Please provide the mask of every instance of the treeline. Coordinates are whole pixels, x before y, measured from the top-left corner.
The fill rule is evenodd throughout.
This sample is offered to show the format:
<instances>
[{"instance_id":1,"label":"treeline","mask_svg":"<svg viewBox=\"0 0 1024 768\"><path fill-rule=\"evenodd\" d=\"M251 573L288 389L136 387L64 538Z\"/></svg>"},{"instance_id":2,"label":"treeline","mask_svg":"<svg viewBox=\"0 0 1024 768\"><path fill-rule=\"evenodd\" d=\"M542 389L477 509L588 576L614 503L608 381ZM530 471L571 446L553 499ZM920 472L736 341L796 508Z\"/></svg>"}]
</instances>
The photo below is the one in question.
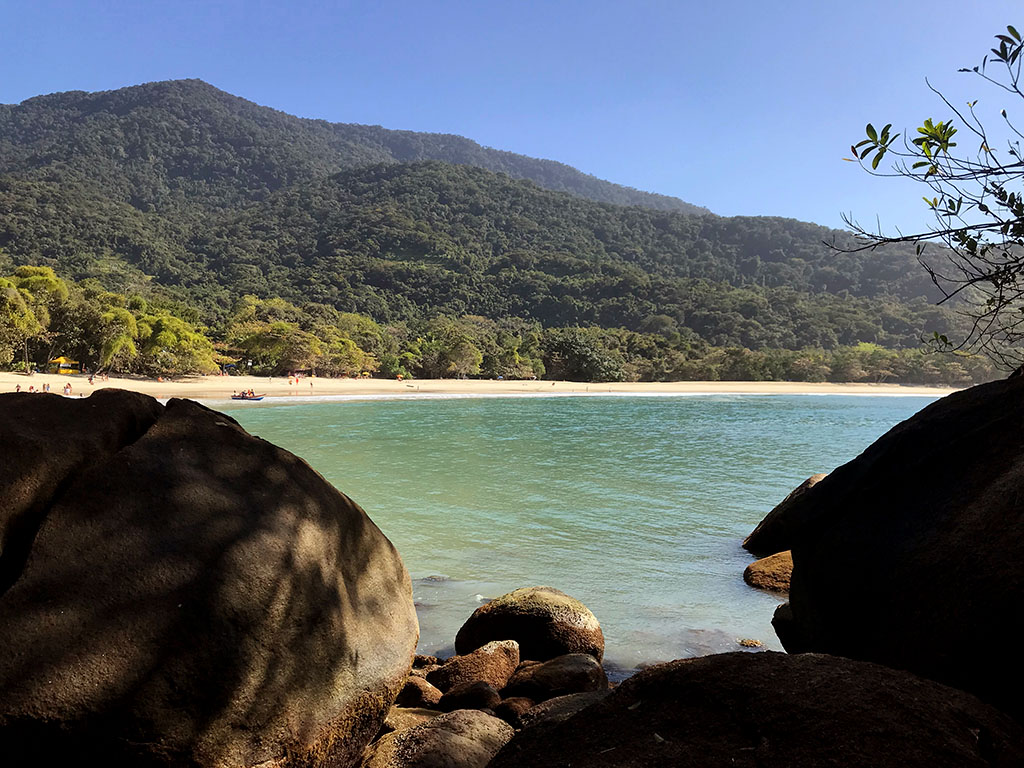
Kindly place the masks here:
<instances>
[{"instance_id":1,"label":"treeline","mask_svg":"<svg viewBox=\"0 0 1024 768\"><path fill-rule=\"evenodd\" d=\"M921 349L888 350L872 343L796 350L716 347L680 330L665 316L647 332L595 327L545 328L535 321L509 318L494 320L479 316L438 316L429 320L381 324L366 316L311 302L298 306L280 298L262 299L247 294L234 302L223 324L216 329L197 325L193 309L169 301L107 291L94 277L77 282L63 280L47 267L22 266L0 281L0 366L43 369L57 354L80 361L88 370L151 375L180 375L225 370L266 376L304 370L324 376L536 378L584 381L767 380L922 383L963 385L995 378L997 373L986 359L974 356L931 354Z\"/></svg>"}]
</instances>

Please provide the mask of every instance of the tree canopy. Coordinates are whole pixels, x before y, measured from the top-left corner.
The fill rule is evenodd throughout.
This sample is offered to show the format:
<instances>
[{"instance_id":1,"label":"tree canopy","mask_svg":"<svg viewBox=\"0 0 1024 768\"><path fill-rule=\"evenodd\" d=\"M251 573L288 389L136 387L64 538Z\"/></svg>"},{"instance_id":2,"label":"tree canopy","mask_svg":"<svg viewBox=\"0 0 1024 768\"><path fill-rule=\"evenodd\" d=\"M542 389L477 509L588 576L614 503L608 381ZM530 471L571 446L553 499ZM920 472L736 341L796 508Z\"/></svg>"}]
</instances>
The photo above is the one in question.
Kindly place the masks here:
<instances>
[{"instance_id":1,"label":"tree canopy","mask_svg":"<svg viewBox=\"0 0 1024 768\"><path fill-rule=\"evenodd\" d=\"M893 235L869 230L849 221L866 248L912 242L925 270L942 295L942 299L970 321L955 334L934 332L933 339L939 348L981 350L1009 368L1024 363L1024 161L1020 141L1024 137L1010 113L1024 97L1021 88L1022 36L1013 25L995 37L995 47L975 66L958 70L982 81L999 99L982 104L981 98L971 98L961 108L936 91L949 114L942 119L926 118L913 134L893 133L891 123L879 129L868 123L865 138L851 148L855 159L874 175L907 177L922 185L924 203L935 215L935 225L927 231ZM882 162L894 161L888 171ZM945 247L925 249L932 243Z\"/></svg>"}]
</instances>

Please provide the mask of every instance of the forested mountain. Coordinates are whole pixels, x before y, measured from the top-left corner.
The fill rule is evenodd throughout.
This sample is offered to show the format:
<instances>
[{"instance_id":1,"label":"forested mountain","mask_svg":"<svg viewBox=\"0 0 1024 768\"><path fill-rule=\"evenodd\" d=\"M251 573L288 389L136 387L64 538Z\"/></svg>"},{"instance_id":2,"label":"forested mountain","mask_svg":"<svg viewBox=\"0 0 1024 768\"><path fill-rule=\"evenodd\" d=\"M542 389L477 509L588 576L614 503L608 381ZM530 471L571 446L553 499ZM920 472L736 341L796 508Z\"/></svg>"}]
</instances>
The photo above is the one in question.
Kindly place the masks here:
<instances>
[{"instance_id":1,"label":"forested mountain","mask_svg":"<svg viewBox=\"0 0 1024 768\"><path fill-rule=\"evenodd\" d=\"M693 213L707 211L680 200L606 182L561 163L488 148L460 136L385 129L381 127L303 119L230 95L198 79L150 83L107 92L66 92L32 98L16 105L0 105L0 172L27 178L81 184L139 208L183 212L199 203L205 206L229 206L266 198L269 193L296 182L325 177L341 170L384 162L399 163L433 160L475 166L530 180L543 187L598 201Z\"/></svg>"},{"instance_id":2,"label":"forested mountain","mask_svg":"<svg viewBox=\"0 0 1024 768\"><path fill-rule=\"evenodd\" d=\"M524 370L665 378L718 375L768 377L890 376L939 380L923 368L893 367L871 350L853 355L874 361L850 368L841 350L865 343L896 349L917 348L923 335L954 332L961 321L949 308L934 306L935 294L911 248L844 254L827 247L826 241L850 242L847 234L785 218L696 215L656 207L683 203L615 187L563 166L481 148L465 139L303 120L227 95L199 81L174 81L94 94L56 94L0 108L0 276L23 264L53 268L65 280L84 281L75 303L110 317L108 333L141 346L139 370L152 370L161 353L147 334L154 317L178 317L233 354L245 354L274 371L287 364L259 347L335 349L329 369L374 368L354 361L376 360L382 371L437 374L472 371L477 349L483 370L508 375ZM339 329L337 314L353 313L386 327L388 361ZM16 299L20 284L41 279L28 271L7 286L9 307L21 307L19 339L34 327L37 353L44 356L45 323L30 321L32 301ZM647 203L629 206L585 199L581 179L595 182L597 191ZM275 309L263 319L237 320L247 297ZM944 376L951 381L977 375L958 361ZM102 332L80 354L101 360ZM325 367L328 353L308 353L301 365ZM531 168L549 175L539 181L517 178ZM132 337L121 309L130 310L139 334ZM542 188L573 183L574 194ZM96 334L81 326L75 345ZM458 366L442 354L459 349ZM435 354L420 342L438 338ZM350 355L349 341L367 356ZM575 337L557 329L585 329ZM805 351L786 357L771 350ZM590 360L566 367L567 358Z\"/></svg>"}]
</instances>

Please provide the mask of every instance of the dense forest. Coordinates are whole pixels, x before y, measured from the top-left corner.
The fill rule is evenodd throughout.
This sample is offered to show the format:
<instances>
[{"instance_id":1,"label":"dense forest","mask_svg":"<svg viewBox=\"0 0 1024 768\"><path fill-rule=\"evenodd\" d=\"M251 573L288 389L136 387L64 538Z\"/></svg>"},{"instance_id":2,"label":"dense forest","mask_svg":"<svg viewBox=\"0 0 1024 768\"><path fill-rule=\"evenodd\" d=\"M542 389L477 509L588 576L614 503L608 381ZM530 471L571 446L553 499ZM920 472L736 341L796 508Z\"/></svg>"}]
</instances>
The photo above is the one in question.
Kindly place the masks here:
<instances>
[{"instance_id":1,"label":"dense forest","mask_svg":"<svg viewBox=\"0 0 1024 768\"><path fill-rule=\"evenodd\" d=\"M973 358L927 355L920 350L922 336L954 332L962 321L950 308L934 306L935 295L911 248L842 254L826 244L851 242L847 234L784 218L716 216L684 203L603 182L559 164L485 149L464 138L304 120L253 104L196 81L173 81L101 93L62 93L0 107L0 265L7 329L0 328L0 362L41 365L51 350L75 355L94 367L141 372L187 372L240 362L260 372L318 368L324 374L543 376L587 379L776 378L827 380L963 381L994 376L990 366ZM172 352L161 353L157 339L173 319L179 320ZM54 296L94 323L65 334L71 316ZM43 301L25 281L65 286Z\"/></svg>"}]
</instances>

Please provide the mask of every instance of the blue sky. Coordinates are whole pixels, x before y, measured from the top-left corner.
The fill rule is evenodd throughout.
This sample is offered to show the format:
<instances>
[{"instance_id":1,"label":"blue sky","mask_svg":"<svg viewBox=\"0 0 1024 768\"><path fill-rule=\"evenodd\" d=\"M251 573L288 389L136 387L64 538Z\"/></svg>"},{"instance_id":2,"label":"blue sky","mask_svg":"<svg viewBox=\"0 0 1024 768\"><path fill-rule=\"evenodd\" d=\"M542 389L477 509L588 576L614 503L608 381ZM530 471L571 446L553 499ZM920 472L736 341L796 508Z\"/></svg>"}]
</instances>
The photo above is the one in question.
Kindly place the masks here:
<instances>
[{"instance_id":1,"label":"blue sky","mask_svg":"<svg viewBox=\"0 0 1024 768\"><path fill-rule=\"evenodd\" d=\"M976 64L1008 23L1024 27L1018 5L1005 0L983 2L937 0L741 2L475 1L265 2L77 0L73 2L0 0L0 103L14 103L38 94L69 90L105 90L155 80L197 76L231 93L301 116L464 135L489 146L561 161L608 180L683 198L724 215L782 215L839 227L841 212L852 212L860 221L910 229L929 223L919 188L899 180L873 179L841 159L869 121L914 129L925 116L946 117L946 111L925 86L926 75L958 105L974 97L987 115L1018 106L955 69Z\"/></svg>"}]
</instances>

